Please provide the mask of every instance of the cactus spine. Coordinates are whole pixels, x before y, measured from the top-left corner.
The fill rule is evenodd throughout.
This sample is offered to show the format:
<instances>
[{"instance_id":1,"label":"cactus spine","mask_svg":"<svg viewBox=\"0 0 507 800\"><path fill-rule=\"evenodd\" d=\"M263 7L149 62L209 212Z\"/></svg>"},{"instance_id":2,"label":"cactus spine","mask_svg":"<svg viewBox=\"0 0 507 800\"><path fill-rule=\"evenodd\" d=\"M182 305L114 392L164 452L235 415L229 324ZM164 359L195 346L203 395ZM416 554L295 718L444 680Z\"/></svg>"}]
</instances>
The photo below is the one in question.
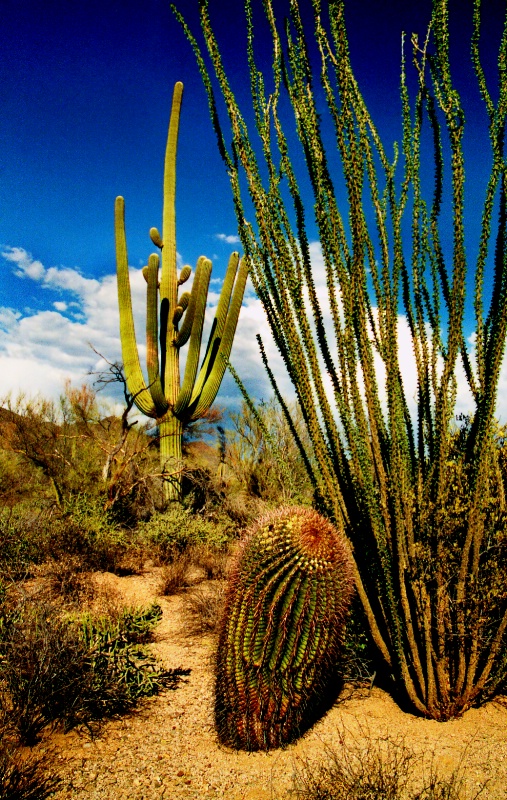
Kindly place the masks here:
<instances>
[{"instance_id":1,"label":"cactus spine","mask_svg":"<svg viewBox=\"0 0 507 800\"><path fill-rule=\"evenodd\" d=\"M222 743L238 749L255 750L281 747L299 737L316 719L336 690L337 669L349 601L353 590L351 558L347 544L333 525L312 509L292 507L269 513L245 536L230 576L223 617L221 623L216 668L215 699L215 717L218 734Z\"/></svg>"},{"instance_id":2,"label":"cactus spine","mask_svg":"<svg viewBox=\"0 0 507 800\"><path fill-rule=\"evenodd\" d=\"M231 254L205 356L199 372L198 367L208 288L212 266L210 259L199 257L191 291L179 294L179 287L190 278L191 268L185 265L177 275L175 220L176 156L183 83L177 82L174 89L165 159L164 178L163 226L162 237L156 227L150 229L150 239L161 252L161 274L159 279L159 254L152 254L143 272L147 285L147 310L146 333L147 359L147 383L141 368L136 340L131 300L125 228L125 205L123 197L117 197L115 205L115 228L120 329L124 367L127 384L138 408L144 414L157 420L159 426L161 470L165 478L165 494L168 501L180 499L182 459L182 436L184 423L200 418L215 400L231 349L241 306L248 272L246 261L240 261L238 253ZM179 355L181 347L188 342L189 347L183 381L180 387Z\"/></svg>"}]
</instances>

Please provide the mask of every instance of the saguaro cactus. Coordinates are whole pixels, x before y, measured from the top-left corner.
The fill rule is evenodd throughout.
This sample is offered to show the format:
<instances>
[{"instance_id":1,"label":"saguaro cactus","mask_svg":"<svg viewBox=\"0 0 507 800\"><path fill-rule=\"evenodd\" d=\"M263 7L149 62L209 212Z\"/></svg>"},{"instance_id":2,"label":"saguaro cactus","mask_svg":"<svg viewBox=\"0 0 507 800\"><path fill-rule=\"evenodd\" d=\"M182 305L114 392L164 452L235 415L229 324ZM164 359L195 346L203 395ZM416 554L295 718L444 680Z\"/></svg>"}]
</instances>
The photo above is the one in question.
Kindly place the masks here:
<instances>
[{"instance_id":1,"label":"saguaro cactus","mask_svg":"<svg viewBox=\"0 0 507 800\"><path fill-rule=\"evenodd\" d=\"M128 388L141 412L157 420L159 428L161 469L165 479L165 492L167 501L180 499L182 459L182 436L184 423L200 418L215 400L231 349L244 292L248 271L246 261L240 261L238 252L231 255L205 355L199 373L198 366L207 295L212 265L210 259L199 257L191 291L178 294L179 287L189 279L192 269L185 265L177 275L175 221L176 156L183 83L177 82L174 89L165 159L164 178L163 225L162 237L157 228L150 228L150 238L161 252L161 274L159 279L159 254L152 254L143 272L147 285L147 309L146 332L147 354L147 382L141 369L133 321L125 228L125 205L123 197L117 197L115 205L115 228L120 328L123 361ZM188 342L189 347L183 381L180 387L179 355L181 347Z\"/></svg>"},{"instance_id":2,"label":"saguaro cactus","mask_svg":"<svg viewBox=\"0 0 507 800\"><path fill-rule=\"evenodd\" d=\"M259 521L245 538L229 579L225 608L221 624L216 667L215 716L219 738L225 744L239 749L256 750L283 746L300 736L312 723L329 698L337 673L337 666L349 601L353 588L351 557L347 545L334 526L312 509L293 507L272 512Z\"/></svg>"}]
</instances>

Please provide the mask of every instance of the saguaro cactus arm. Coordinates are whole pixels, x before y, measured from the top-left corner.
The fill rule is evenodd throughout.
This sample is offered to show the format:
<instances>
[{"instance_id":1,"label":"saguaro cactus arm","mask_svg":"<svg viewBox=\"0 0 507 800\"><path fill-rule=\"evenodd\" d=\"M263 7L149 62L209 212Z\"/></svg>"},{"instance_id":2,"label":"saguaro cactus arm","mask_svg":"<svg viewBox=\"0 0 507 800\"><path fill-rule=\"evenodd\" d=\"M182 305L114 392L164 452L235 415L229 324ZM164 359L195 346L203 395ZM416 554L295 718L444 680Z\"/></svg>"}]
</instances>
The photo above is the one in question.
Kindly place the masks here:
<instances>
[{"instance_id":1,"label":"saguaro cactus arm","mask_svg":"<svg viewBox=\"0 0 507 800\"><path fill-rule=\"evenodd\" d=\"M175 304L177 287L176 274L176 222L175 203L176 181L176 157L183 87L182 82L177 82L174 87L171 113L165 157L164 172L163 233L162 261L161 298L167 298Z\"/></svg>"},{"instance_id":2,"label":"saguaro cactus arm","mask_svg":"<svg viewBox=\"0 0 507 800\"><path fill-rule=\"evenodd\" d=\"M162 388L159 365L158 342L158 284L159 258L156 253L149 256L148 266L142 270L147 282L147 306L146 329L147 369L150 392L156 407L157 415L161 415L167 411L168 405Z\"/></svg>"},{"instance_id":3,"label":"saguaro cactus arm","mask_svg":"<svg viewBox=\"0 0 507 800\"><path fill-rule=\"evenodd\" d=\"M187 340L187 330L191 327L189 348L183 382L179 395L174 407L174 414L181 415L188 407L197 374L205 312L207 292L211 271L211 262L202 256L198 262L193 289L185 317L185 323L189 318L189 326L182 326L183 342ZM181 346L179 338L176 339L177 347Z\"/></svg>"},{"instance_id":4,"label":"saguaro cactus arm","mask_svg":"<svg viewBox=\"0 0 507 800\"><path fill-rule=\"evenodd\" d=\"M140 411L150 417L156 417L157 413L153 399L143 377L137 347L132 309L125 227L125 205L123 197L117 197L115 204L115 228L117 271L118 297L120 320L120 334L125 374L129 391L136 399L136 404Z\"/></svg>"},{"instance_id":5,"label":"saguaro cactus arm","mask_svg":"<svg viewBox=\"0 0 507 800\"><path fill-rule=\"evenodd\" d=\"M213 402L220 386L231 350L241 307L248 273L248 265L246 260L239 260L238 253L233 253L230 258L227 272L203 363L193 391L189 406L191 420L198 419L202 414Z\"/></svg>"}]
</instances>

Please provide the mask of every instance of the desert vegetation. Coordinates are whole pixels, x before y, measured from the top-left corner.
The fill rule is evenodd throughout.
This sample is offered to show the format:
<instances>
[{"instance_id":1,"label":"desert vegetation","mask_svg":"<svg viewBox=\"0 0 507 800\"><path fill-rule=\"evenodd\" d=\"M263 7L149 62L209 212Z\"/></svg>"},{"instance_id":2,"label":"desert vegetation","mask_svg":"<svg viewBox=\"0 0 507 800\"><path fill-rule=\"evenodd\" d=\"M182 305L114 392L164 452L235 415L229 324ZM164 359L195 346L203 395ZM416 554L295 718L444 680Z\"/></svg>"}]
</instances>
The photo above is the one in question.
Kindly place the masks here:
<instances>
[{"instance_id":1,"label":"desert vegetation","mask_svg":"<svg viewBox=\"0 0 507 800\"><path fill-rule=\"evenodd\" d=\"M5 798L49 797L59 782L47 758L37 757L37 744L49 729L97 731L105 722L183 680L186 671L159 665L149 648L162 612L160 604L123 607L99 587L97 573L132 574L157 567L159 597L184 594L190 634L215 633L215 723L220 742L235 749L264 750L285 746L303 735L343 685L378 682L413 713L444 722L505 693L507 678L507 438L494 413L507 330L506 170L504 140L507 105L507 24L498 52L498 89L492 93L481 64L481 2L473 3L471 61L489 122L491 172L482 203L481 231L473 266L465 248L464 108L452 81L447 0L434 0L427 38L411 40L413 77L409 82L404 43L401 71L402 139L390 158L355 80L348 48L344 0L312 1L313 29L303 24L299 2L292 0L285 28L276 17L273 0L262 2L272 41L270 85L256 63L252 2L246 2L248 63L258 148L229 83L206 0L200 0L203 49L177 10L204 79L220 151L229 175L245 256L232 255L207 350L198 372L210 261L199 259L191 293L177 294L191 272L186 265L177 275L174 224L175 159L182 85L175 86L165 165L164 231L151 228L150 237L163 256L151 255L147 267L147 383L139 361L130 299L123 199L117 197L115 218L120 322L124 364L109 364L110 378L77 389L68 385L58 403L39 398L4 398L0 412L0 779ZM462 772L444 780L433 770L416 789L411 783L413 756L404 745L384 737L359 752L342 740L316 765L301 765L292 792L299 799L456 800L462 796ZM272 385L274 400L255 404L230 365L244 399L240 413L227 415L212 406L230 354L248 271L295 390L295 402L285 400L259 337L260 355ZM400 356L400 317L406 322L417 378L416 398L408 397ZM310 216L318 234L325 274L326 298L317 293L307 226ZM122 383L124 413L107 410L96 390L110 379ZM467 348L465 325L466 290L472 278L475 350ZM470 414L456 415L457 373L463 373L471 399ZM338 193L326 145L330 129L334 134L344 189ZM303 163L313 199L308 209L297 174ZM428 192L422 151L430 153L434 183ZM179 348L189 342L189 354L180 386ZM135 407L158 424L155 432L135 416ZM283 125L289 107L296 136L287 137ZM451 204L452 243L447 240Z\"/></svg>"},{"instance_id":2,"label":"desert vegetation","mask_svg":"<svg viewBox=\"0 0 507 800\"><path fill-rule=\"evenodd\" d=\"M503 689L506 678L505 488L495 408L507 329L506 170L504 146L507 105L507 29L504 24L498 49L496 75L484 70L480 0L471 9L471 63L487 120L482 137L489 156L489 176L480 198L467 196L464 138L467 122L466 103L457 90L451 56L448 0L433 0L427 32L402 41L400 96L400 140L392 152L382 140L356 80L348 46L345 1L291 3L287 19L281 19L272 0L261 3L271 40L271 68L257 49L257 4L246 2L247 58L243 67L250 80L251 106L233 88L211 2L200 0L201 31L192 30L175 7L202 74L218 145L230 182L240 235L252 282L266 312L272 335L294 388L308 439L296 439L318 508L345 533L354 555L354 578L370 637L399 692L419 714L447 721ZM466 202L480 210L481 224L471 257L465 241ZM408 391L400 350L402 336L409 340L417 378L414 398ZM455 418L459 374L470 397L469 417L458 431ZM259 337L260 354L289 427L292 419ZM324 270L317 285L309 231L316 231ZM473 316L475 344L472 351L467 344L466 311Z\"/></svg>"},{"instance_id":3,"label":"desert vegetation","mask_svg":"<svg viewBox=\"0 0 507 800\"><path fill-rule=\"evenodd\" d=\"M46 798L59 789L59 775L50 751L38 752L51 731L81 730L87 736L97 735L111 718L127 714L146 698L175 687L186 677L185 670L161 665L149 650L161 613L160 605L124 606L96 580L104 571L118 575L141 574L156 567L158 595L182 594L188 636L212 634L218 638L226 600L227 577L240 534L259 519L280 520L282 536L287 533L279 507L304 509L312 516L312 490L296 449L288 445L290 432L280 407L273 401L224 419L217 409L205 423L205 439L200 428L184 435L186 466L183 482L183 502L166 506L155 440L134 425L110 462L110 475L134 452L142 454L123 489L111 495L109 480L100 479L111 449L95 444L108 431L115 443L122 427L121 416L96 414L98 400L92 389L71 392L68 386L58 406L42 400L4 404L1 427L1 462L10 480L2 484L3 504L0 520L0 693L1 725L0 784L5 798ZM354 777L355 756L343 747L323 760L318 771L300 766L294 790L300 798L345 797L347 782L371 780L379 799L394 758L398 766L390 796L402 798L410 759L404 748L372 742L371 769L363 763L361 776ZM368 686L382 680L380 662L370 639L362 610L356 596L344 630L335 629L331 659L322 651L335 692L342 686ZM281 562L278 599L269 597L258 582L270 615L269 604L285 604L284 585L294 604L302 591L302 581L323 632L328 616L346 619L334 596L350 593L350 575L344 585L332 572L318 591L328 595L325 615L304 575L287 581ZM302 642L288 629L292 650L279 646L278 655L288 667L294 658L300 666L291 679L298 682L308 666L300 656L312 650L311 638ZM420 796L460 798L458 775L449 786L432 777L440 792ZM295 473L293 489L281 481L280 447ZM257 559L262 574L262 527L254 535L249 561ZM69 398L87 397L87 410L74 406L74 418L68 412ZM63 452L72 469L67 476L57 462ZM504 464L504 438L498 432L499 464ZM223 648L221 672L227 672L227 650ZM247 592L238 591L236 602L248 602ZM466 511L456 494L456 515ZM237 735L234 722L229 721L229 738ZM229 677L222 689L234 694ZM289 739L302 733L298 728L287 733ZM279 736L277 719L271 718L271 726ZM255 690L249 687L249 702L254 703ZM261 748L264 733L256 722ZM312 674L320 664L310 664ZM340 763L340 778L334 779Z\"/></svg>"},{"instance_id":4,"label":"desert vegetation","mask_svg":"<svg viewBox=\"0 0 507 800\"><path fill-rule=\"evenodd\" d=\"M244 526L280 500L270 482L279 476L278 456L246 408L224 427L221 410L215 409L197 425L190 425L184 435L183 502L167 506L159 463L158 440L131 416L132 404L127 400L123 414L104 406L100 393L90 386L76 390L67 385L58 403L41 398L5 398L0 413L0 484L3 502L0 514L0 718L1 730L0 784L3 798L44 798L58 787L58 778L48 754L38 756L38 745L49 731L79 729L93 736L109 718L127 713L145 698L177 685L186 672L178 668L166 669L151 655L149 645L162 612L158 604L128 608L102 589L95 579L99 573L138 574L154 565L158 569L159 596L185 591L188 630L195 635L215 630L223 605L225 579L230 551ZM281 423L278 409L270 403L258 410L264 429L274 431ZM308 486L298 483L293 500L301 501L301 491L312 497ZM285 487L283 499L291 499Z\"/></svg>"}]
</instances>

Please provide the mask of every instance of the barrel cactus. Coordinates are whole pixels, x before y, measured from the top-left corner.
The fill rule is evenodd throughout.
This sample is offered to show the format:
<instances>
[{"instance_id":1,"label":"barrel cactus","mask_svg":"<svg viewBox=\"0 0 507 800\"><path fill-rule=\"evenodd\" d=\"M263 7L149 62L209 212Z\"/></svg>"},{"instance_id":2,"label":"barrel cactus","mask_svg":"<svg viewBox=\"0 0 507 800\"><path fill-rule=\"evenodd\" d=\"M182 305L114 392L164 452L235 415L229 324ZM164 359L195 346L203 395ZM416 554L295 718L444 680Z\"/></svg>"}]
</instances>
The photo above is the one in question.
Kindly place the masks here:
<instances>
[{"instance_id":1,"label":"barrel cactus","mask_svg":"<svg viewBox=\"0 0 507 800\"><path fill-rule=\"evenodd\" d=\"M237 749L256 750L276 748L293 742L317 719L336 689L337 673L348 607L353 589L352 564L347 543L332 524L312 509L293 507L280 509L265 516L245 536L230 574L223 616L221 621L216 662L215 719L219 738L222 743Z\"/></svg>"}]
</instances>

